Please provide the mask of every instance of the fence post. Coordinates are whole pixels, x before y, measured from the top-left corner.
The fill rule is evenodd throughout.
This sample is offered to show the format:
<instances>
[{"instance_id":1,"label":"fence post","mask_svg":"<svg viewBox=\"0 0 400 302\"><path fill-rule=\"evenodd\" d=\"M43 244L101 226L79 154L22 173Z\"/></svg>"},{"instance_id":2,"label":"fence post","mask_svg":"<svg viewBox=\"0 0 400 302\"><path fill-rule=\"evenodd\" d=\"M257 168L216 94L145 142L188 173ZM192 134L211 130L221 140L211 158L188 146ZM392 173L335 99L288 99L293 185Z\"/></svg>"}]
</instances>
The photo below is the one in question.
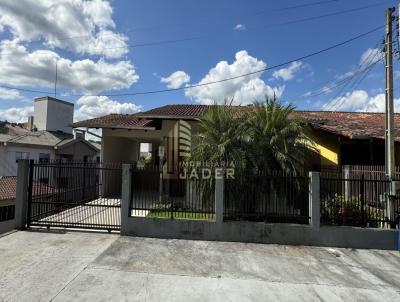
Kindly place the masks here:
<instances>
[{"instance_id":1,"label":"fence post","mask_svg":"<svg viewBox=\"0 0 400 302\"><path fill-rule=\"evenodd\" d=\"M222 224L223 220L224 206L224 178L225 176L222 169L218 168L216 168L215 179L215 217L216 223L221 224Z\"/></svg>"},{"instance_id":2,"label":"fence post","mask_svg":"<svg viewBox=\"0 0 400 302\"><path fill-rule=\"evenodd\" d=\"M389 221L389 227L392 228L396 228L397 217L395 217L395 206L396 198L387 198L387 207L386 211L387 213L387 217ZM393 179L390 184L391 186L390 190L391 192L390 196L391 195L398 196L400 195L400 181L393 181Z\"/></svg>"},{"instance_id":3,"label":"fence post","mask_svg":"<svg viewBox=\"0 0 400 302\"><path fill-rule=\"evenodd\" d=\"M121 201L121 235L124 235L128 225L128 220L130 216L130 205L132 201L131 199L132 197L132 165L130 164L123 164L122 167L122 178Z\"/></svg>"},{"instance_id":4,"label":"fence post","mask_svg":"<svg viewBox=\"0 0 400 302\"><path fill-rule=\"evenodd\" d=\"M310 226L316 229L320 228L321 201L320 203L320 173L318 172L309 172L310 183L309 186L309 204L310 222Z\"/></svg>"},{"instance_id":5,"label":"fence post","mask_svg":"<svg viewBox=\"0 0 400 302\"><path fill-rule=\"evenodd\" d=\"M25 229L27 221L28 196L29 172L29 160L18 160L17 179L16 197L15 214L15 228L21 230Z\"/></svg>"},{"instance_id":6,"label":"fence post","mask_svg":"<svg viewBox=\"0 0 400 302\"><path fill-rule=\"evenodd\" d=\"M344 180L345 188L345 199L346 201L351 199L351 183L350 179L352 178L352 174L351 167L350 165L344 165L343 168L343 174L345 181Z\"/></svg>"}]
</instances>

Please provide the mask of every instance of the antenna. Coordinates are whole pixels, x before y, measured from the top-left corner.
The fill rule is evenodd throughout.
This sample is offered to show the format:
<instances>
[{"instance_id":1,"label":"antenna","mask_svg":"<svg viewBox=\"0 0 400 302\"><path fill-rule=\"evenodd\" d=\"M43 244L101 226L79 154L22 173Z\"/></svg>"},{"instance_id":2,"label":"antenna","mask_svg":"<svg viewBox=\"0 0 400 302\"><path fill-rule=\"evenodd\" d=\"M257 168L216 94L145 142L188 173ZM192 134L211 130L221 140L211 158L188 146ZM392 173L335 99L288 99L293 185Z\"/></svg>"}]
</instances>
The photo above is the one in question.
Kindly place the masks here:
<instances>
[{"instance_id":1,"label":"antenna","mask_svg":"<svg viewBox=\"0 0 400 302\"><path fill-rule=\"evenodd\" d=\"M56 99L57 95L57 88L58 72L58 61L56 58L55 67L55 74L54 89L54 96Z\"/></svg>"}]
</instances>

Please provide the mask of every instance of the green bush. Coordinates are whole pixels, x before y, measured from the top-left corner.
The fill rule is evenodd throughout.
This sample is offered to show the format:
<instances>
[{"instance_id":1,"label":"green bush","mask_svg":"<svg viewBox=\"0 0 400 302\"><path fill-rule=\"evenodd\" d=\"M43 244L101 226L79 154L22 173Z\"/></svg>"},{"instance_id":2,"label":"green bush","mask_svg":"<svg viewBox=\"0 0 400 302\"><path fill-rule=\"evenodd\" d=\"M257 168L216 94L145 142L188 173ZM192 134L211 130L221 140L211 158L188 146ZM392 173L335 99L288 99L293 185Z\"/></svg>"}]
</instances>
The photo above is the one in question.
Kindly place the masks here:
<instances>
[{"instance_id":1,"label":"green bush","mask_svg":"<svg viewBox=\"0 0 400 302\"><path fill-rule=\"evenodd\" d=\"M384 212L382 208L370 205L366 202L363 204L358 197L354 196L347 200L345 199L343 195L336 194L332 195L329 195L322 198L321 211L321 219L323 223L336 225L361 226L378 227L378 220L382 220L384 217Z\"/></svg>"}]
</instances>

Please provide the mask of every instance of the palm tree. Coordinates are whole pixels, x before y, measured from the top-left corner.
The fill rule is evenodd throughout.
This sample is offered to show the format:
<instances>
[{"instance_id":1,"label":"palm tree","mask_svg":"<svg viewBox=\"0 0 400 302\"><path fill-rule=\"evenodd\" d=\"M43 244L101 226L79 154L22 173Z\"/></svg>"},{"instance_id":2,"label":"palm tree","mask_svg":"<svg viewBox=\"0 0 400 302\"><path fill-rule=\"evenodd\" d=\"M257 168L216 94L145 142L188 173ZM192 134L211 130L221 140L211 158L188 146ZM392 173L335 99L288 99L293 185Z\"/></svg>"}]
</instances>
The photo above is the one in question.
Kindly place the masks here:
<instances>
[{"instance_id":1,"label":"palm tree","mask_svg":"<svg viewBox=\"0 0 400 302\"><path fill-rule=\"evenodd\" d=\"M291 115L295 108L291 105L284 106L275 100L269 101L268 99L263 103L256 103L253 110L247 114L246 127L248 134L247 140L248 144L248 159L251 165L258 170L267 173L274 171L283 171L289 173L297 173L303 170L305 153L310 149L310 145L307 135L307 127L304 121Z\"/></svg>"},{"instance_id":2,"label":"palm tree","mask_svg":"<svg viewBox=\"0 0 400 302\"><path fill-rule=\"evenodd\" d=\"M232 163L237 164L242 164L245 159L244 151L242 147L244 134L245 132L243 118L239 116L235 116L233 111L229 106L223 105L212 105L210 108L202 117L194 130L192 154L191 159L192 161L208 162L220 164Z\"/></svg>"}]
</instances>

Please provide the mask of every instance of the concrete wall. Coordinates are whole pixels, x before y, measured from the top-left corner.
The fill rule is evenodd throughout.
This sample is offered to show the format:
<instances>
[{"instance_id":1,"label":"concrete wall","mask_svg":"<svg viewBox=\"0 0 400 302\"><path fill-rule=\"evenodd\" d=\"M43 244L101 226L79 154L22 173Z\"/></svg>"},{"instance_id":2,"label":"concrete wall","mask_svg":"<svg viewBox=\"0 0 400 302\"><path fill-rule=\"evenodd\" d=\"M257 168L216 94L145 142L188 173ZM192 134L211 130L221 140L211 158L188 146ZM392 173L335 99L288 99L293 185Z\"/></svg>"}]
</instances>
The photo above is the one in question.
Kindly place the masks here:
<instances>
[{"instance_id":1,"label":"concrete wall","mask_svg":"<svg viewBox=\"0 0 400 302\"><path fill-rule=\"evenodd\" d=\"M5 234L3 233L9 232L13 230L15 226L15 220L10 220L6 221L0 222L0 234Z\"/></svg>"},{"instance_id":2,"label":"concrete wall","mask_svg":"<svg viewBox=\"0 0 400 302\"><path fill-rule=\"evenodd\" d=\"M271 244L305 245L316 246L373 249L397 250L397 231L390 230L361 228L326 226L317 229L307 225L281 224L277 223L271 224L252 222L225 222L218 224L214 222L202 221L178 220L155 218L128 217L126 226L121 229L121 234L142 237L167 238L201 240L264 243Z\"/></svg>"},{"instance_id":3,"label":"concrete wall","mask_svg":"<svg viewBox=\"0 0 400 302\"><path fill-rule=\"evenodd\" d=\"M204 221L180 219L151 218L143 217L131 217L129 207L132 194L132 177L130 165L123 165L121 217L121 235L127 235L148 237L202 240L212 240L280 244L325 246L354 248L387 249L392 250L397 249L397 241L398 231L394 230L348 227L320 226L320 174L316 172L310 172L309 207L310 225L282 224L278 223L270 224L256 222L238 221L223 221L224 189L224 179L216 179L215 190L215 221Z\"/></svg>"},{"instance_id":4,"label":"concrete wall","mask_svg":"<svg viewBox=\"0 0 400 302\"><path fill-rule=\"evenodd\" d=\"M34 124L37 128L37 130L60 131L67 133L72 133L72 128L68 125L72 124L73 120L74 104L48 97L44 97L35 99L34 106Z\"/></svg>"},{"instance_id":5,"label":"concrete wall","mask_svg":"<svg viewBox=\"0 0 400 302\"><path fill-rule=\"evenodd\" d=\"M105 135L107 136L103 136L102 143L102 156L103 162L112 163L133 163L137 161L139 152L139 147L138 142L132 139L127 138L123 137L111 136Z\"/></svg>"}]
</instances>

